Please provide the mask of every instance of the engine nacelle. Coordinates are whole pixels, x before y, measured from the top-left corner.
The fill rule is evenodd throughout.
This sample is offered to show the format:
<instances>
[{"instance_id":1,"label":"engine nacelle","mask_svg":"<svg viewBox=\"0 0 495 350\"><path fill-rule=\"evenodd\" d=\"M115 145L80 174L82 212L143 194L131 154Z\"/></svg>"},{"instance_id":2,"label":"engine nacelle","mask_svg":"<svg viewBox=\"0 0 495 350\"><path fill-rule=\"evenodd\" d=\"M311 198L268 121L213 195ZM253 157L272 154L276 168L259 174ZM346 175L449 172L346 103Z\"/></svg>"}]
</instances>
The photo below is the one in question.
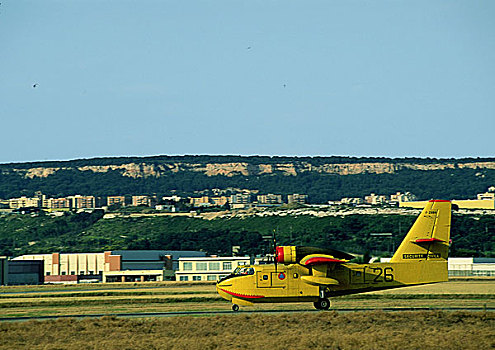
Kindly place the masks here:
<instances>
[{"instance_id":1,"label":"engine nacelle","mask_svg":"<svg viewBox=\"0 0 495 350\"><path fill-rule=\"evenodd\" d=\"M328 256L328 258L333 258L339 260L346 260L348 261L354 258L352 255L339 251L327 248L306 247L302 246L276 246L276 262L278 263L289 264L300 263L301 259L309 255L316 254L323 254Z\"/></svg>"},{"instance_id":2,"label":"engine nacelle","mask_svg":"<svg viewBox=\"0 0 495 350\"><path fill-rule=\"evenodd\" d=\"M289 264L297 263L298 261L296 255L296 246L277 246L276 249L276 260L278 263Z\"/></svg>"},{"instance_id":3,"label":"engine nacelle","mask_svg":"<svg viewBox=\"0 0 495 350\"><path fill-rule=\"evenodd\" d=\"M297 263L296 254L296 246L284 246L280 247L277 247L277 255L276 259L278 263L285 264L293 264Z\"/></svg>"}]
</instances>

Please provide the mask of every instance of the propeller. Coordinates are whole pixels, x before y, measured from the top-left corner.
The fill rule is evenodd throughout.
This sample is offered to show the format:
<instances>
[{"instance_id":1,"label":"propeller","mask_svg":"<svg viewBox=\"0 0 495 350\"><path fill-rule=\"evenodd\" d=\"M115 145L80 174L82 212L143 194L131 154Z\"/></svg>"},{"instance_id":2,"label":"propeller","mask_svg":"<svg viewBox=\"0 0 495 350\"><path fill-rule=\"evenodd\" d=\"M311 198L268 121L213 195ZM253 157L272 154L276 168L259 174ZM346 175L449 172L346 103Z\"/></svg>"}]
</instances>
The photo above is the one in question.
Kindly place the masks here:
<instances>
[{"instance_id":1,"label":"propeller","mask_svg":"<svg viewBox=\"0 0 495 350\"><path fill-rule=\"evenodd\" d=\"M277 265L278 255L276 241L275 230L274 228L272 238L273 242L274 258L275 272L277 272Z\"/></svg>"}]
</instances>

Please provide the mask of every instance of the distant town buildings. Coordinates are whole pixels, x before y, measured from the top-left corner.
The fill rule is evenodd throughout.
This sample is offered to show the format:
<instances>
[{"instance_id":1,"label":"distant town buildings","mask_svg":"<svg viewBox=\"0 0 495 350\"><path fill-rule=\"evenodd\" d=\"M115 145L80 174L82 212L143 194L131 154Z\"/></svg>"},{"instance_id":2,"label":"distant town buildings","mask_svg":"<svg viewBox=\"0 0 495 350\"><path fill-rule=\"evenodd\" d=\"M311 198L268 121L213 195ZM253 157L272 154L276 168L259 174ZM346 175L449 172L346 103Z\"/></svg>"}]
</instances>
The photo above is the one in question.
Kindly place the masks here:
<instances>
[{"instance_id":1,"label":"distant town buildings","mask_svg":"<svg viewBox=\"0 0 495 350\"><path fill-rule=\"evenodd\" d=\"M156 203L156 196L136 195L132 197L132 206L141 206L152 207L157 204Z\"/></svg>"},{"instance_id":2,"label":"distant town buildings","mask_svg":"<svg viewBox=\"0 0 495 350\"><path fill-rule=\"evenodd\" d=\"M257 195L257 200L258 204L282 204L282 195L278 194L267 194L265 195Z\"/></svg>"},{"instance_id":3,"label":"distant town buildings","mask_svg":"<svg viewBox=\"0 0 495 350\"><path fill-rule=\"evenodd\" d=\"M230 196L230 203L233 204L247 204L251 203L251 194L247 194L239 193Z\"/></svg>"},{"instance_id":4,"label":"distant town buildings","mask_svg":"<svg viewBox=\"0 0 495 350\"><path fill-rule=\"evenodd\" d=\"M182 197L181 197L177 195L174 195L170 196L164 196L162 197L162 201L169 202L177 202L181 201Z\"/></svg>"},{"instance_id":5,"label":"distant town buildings","mask_svg":"<svg viewBox=\"0 0 495 350\"><path fill-rule=\"evenodd\" d=\"M369 194L371 195L365 196L364 201L365 203L374 205L381 204L385 204L387 201L387 197L383 195L377 195L373 193Z\"/></svg>"},{"instance_id":6,"label":"distant town buildings","mask_svg":"<svg viewBox=\"0 0 495 350\"><path fill-rule=\"evenodd\" d=\"M210 199L210 203L214 206L223 206L227 204L229 200L228 197L224 196L220 196L216 197L211 197Z\"/></svg>"},{"instance_id":7,"label":"distant town buildings","mask_svg":"<svg viewBox=\"0 0 495 350\"><path fill-rule=\"evenodd\" d=\"M107 196L107 206L117 205L124 206L125 206L126 202L125 200L125 196Z\"/></svg>"},{"instance_id":8,"label":"distant town buildings","mask_svg":"<svg viewBox=\"0 0 495 350\"><path fill-rule=\"evenodd\" d=\"M362 198L356 197L349 197L343 198L338 202L328 202L331 204L359 205L363 204L374 205L382 205L386 204L393 205L397 205L403 202L408 202L416 200L416 196L409 192L403 193L397 192L389 196L385 195L380 195L373 193Z\"/></svg>"},{"instance_id":9,"label":"distant town buildings","mask_svg":"<svg viewBox=\"0 0 495 350\"><path fill-rule=\"evenodd\" d=\"M9 206L11 209L15 209L31 207L38 207L40 206L40 202L39 198L28 198L24 196L23 196L19 198L17 198L9 199Z\"/></svg>"},{"instance_id":10,"label":"distant town buildings","mask_svg":"<svg viewBox=\"0 0 495 350\"><path fill-rule=\"evenodd\" d=\"M306 204L308 200L308 195L304 194L299 194L295 193L297 194L289 194L288 197L287 203L290 204L294 203L301 204Z\"/></svg>"},{"instance_id":11,"label":"distant town buildings","mask_svg":"<svg viewBox=\"0 0 495 350\"><path fill-rule=\"evenodd\" d=\"M210 205L209 198L208 196L203 196L199 197L190 197L189 199L189 203L194 207L199 207L208 206Z\"/></svg>"},{"instance_id":12,"label":"distant town buildings","mask_svg":"<svg viewBox=\"0 0 495 350\"><path fill-rule=\"evenodd\" d=\"M238 193L230 196L230 202L229 202L232 209L241 209L248 208L251 204L252 200L251 199L251 194L243 193Z\"/></svg>"},{"instance_id":13,"label":"distant town buildings","mask_svg":"<svg viewBox=\"0 0 495 350\"><path fill-rule=\"evenodd\" d=\"M416 196L409 192L404 193L398 192L397 193L390 196L390 201L395 203L406 202L414 201L418 198Z\"/></svg>"},{"instance_id":14,"label":"distant town buildings","mask_svg":"<svg viewBox=\"0 0 495 350\"><path fill-rule=\"evenodd\" d=\"M44 205L44 207L52 209L69 209L71 206L70 200L67 198L50 198L46 200L46 205Z\"/></svg>"},{"instance_id":15,"label":"distant town buildings","mask_svg":"<svg viewBox=\"0 0 495 350\"><path fill-rule=\"evenodd\" d=\"M364 202L363 198L353 197L349 198L345 197L347 198L342 198L340 202L341 204L356 205L364 203Z\"/></svg>"},{"instance_id":16,"label":"distant town buildings","mask_svg":"<svg viewBox=\"0 0 495 350\"><path fill-rule=\"evenodd\" d=\"M477 194L477 200L495 200L495 192L490 192L490 191L485 193L479 194Z\"/></svg>"},{"instance_id":17,"label":"distant town buildings","mask_svg":"<svg viewBox=\"0 0 495 350\"><path fill-rule=\"evenodd\" d=\"M102 197L97 197L89 195L76 195L60 198L50 198L38 192L32 197L23 196L0 201L0 208L18 210L29 208L55 210L79 210L111 207L120 206L118 207L136 206L147 207L162 211L174 212L195 209L221 207L228 209L245 209L258 206L262 207L279 206L285 203L307 204L309 199L307 194L294 193L286 195L272 193L260 194L256 191L234 189L241 192L225 195L217 195L226 193L217 189L214 191L197 191L203 195L184 198L178 195L164 196L158 201L155 195L135 195L131 196L117 195ZM390 195L372 193L363 197L345 197L337 201L330 201L326 204L335 205L393 205L401 207L422 207L425 202L417 202L416 196L409 192L397 192ZM459 208L484 209L495 209L495 186L490 186L487 192L477 194L477 199L469 200L452 200ZM207 195L214 192L213 196Z\"/></svg>"},{"instance_id":18,"label":"distant town buildings","mask_svg":"<svg viewBox=\"0 0 495 350\"><path fill-rule=\"evenodd\" d=\"M90 196L74 195L76 196L71 196L67 197L70 202L70 208L79 209L91 209L96 208L96 199L94 196Z\"/></svg>"}]
</instances>

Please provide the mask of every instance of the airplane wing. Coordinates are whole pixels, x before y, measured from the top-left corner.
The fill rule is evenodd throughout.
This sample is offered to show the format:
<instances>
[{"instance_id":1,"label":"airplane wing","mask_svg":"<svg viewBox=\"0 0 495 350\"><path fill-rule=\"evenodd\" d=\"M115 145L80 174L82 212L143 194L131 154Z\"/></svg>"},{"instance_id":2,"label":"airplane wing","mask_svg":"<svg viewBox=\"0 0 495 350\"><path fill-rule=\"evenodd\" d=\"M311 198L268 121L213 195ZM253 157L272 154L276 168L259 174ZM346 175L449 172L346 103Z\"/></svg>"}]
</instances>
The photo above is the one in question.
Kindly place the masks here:
<instances>
[{"instance_id":1,"label":"airplane wing","mask_svg":"<svg viewBox=\"0 0 495 350\"><path fill-rule=\"evenodd\" d=\"M304 256L318 254L326 256L331 256L337 259L350 260L354 258L356 258L352 255L335 249L328 248L324 248L308 247L300 246L302 247L297 247L297 250L300 255Z\"/></svg>"},{"instance_id":2,"label":"airplane wing","mask_svg":"<svg viewBox=\"0 0 495 350\"><path fill-rule=\"evenodd\" d=\"M335 262L346 262L354 258L353 255L333 249L301 246L276 246L276 262L288 264L293 263L301 263L308 260L308 257L317 258L316 260L311 260L310 263L314 264L319 261L323 263L332 261L327 259L335 259Z\"/></svg>"},{"instance_id":3,"label":"airplane wing","mask_svg":"<svg viewBox=\"0 0 495 350\"><path fill-rule=\"evenodd\" d=\"M350 260L344 259L338 259L331 255L321 254L312 254L305 257L300 261L301 265L308 266L318 265L327 264L325 265L332 264L336 264L345 263L349 261Z\"/></svg>"},{"instance_id":4,"label":"airplane wing","mask_svg":"<svg viewBox=\"0 0 495 350\"><path fill-rule=\"evenodd\" d=\"M305 282L311 285L318 286L338 285L340 282L335 279L327 277L327 270L332 267L336 265L345 263L350 260L344 259L339 259L331 255L321 254L312 254L303 258L300 262L301 265L311 267L312 269L312 276L302 276L301 279Z\"/></svg>"},{"instance_id":5,"label":"airplane wing","mask_svg":"<svg viewBox=\"0 0 495 350\"><path fill-rule=\"evenodd\" d=\"M327 271L337 265L345 263L354 258L355 257L347 253L331 249L325 249L313 247L289 246L278 246L276 249L276 262L287 264L294 263L298 263L309 268L311 268L312 274L311 276L302 276L301 279L306 283L316 286L322 286L337 285L341 282L335 279L327 277Z\"/></svg>"}]
</instances>

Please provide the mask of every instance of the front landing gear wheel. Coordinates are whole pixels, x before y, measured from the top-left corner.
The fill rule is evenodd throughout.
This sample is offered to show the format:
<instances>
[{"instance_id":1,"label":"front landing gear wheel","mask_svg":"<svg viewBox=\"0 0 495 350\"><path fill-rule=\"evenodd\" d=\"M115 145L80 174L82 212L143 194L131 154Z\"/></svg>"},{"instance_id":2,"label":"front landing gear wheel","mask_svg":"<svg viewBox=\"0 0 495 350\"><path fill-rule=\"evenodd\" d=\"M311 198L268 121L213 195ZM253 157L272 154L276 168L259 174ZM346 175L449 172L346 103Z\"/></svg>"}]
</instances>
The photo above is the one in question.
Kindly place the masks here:
<instances>
[{"instance_id":1,"label":"front landing gear wheel","mask_svg":"<svg viewBox=\"0 0 495 350\"><path fill-rule=\"evenodd\" d=\"M314 302L314 307L319 310L328 310L330 307L330 301L326 298L320 298L318 301Z\"/></svg>"},{"instance_id":2,"label":"front landing gear wheel","mask_svg":"<svg viewBox=\"0 0 495 350\"><path fill-rule=\"evenodd\" d=\"M232 310L235 312L239 311L239 305L235 304L232 305Z\"/></svg>"}]
</instances>

